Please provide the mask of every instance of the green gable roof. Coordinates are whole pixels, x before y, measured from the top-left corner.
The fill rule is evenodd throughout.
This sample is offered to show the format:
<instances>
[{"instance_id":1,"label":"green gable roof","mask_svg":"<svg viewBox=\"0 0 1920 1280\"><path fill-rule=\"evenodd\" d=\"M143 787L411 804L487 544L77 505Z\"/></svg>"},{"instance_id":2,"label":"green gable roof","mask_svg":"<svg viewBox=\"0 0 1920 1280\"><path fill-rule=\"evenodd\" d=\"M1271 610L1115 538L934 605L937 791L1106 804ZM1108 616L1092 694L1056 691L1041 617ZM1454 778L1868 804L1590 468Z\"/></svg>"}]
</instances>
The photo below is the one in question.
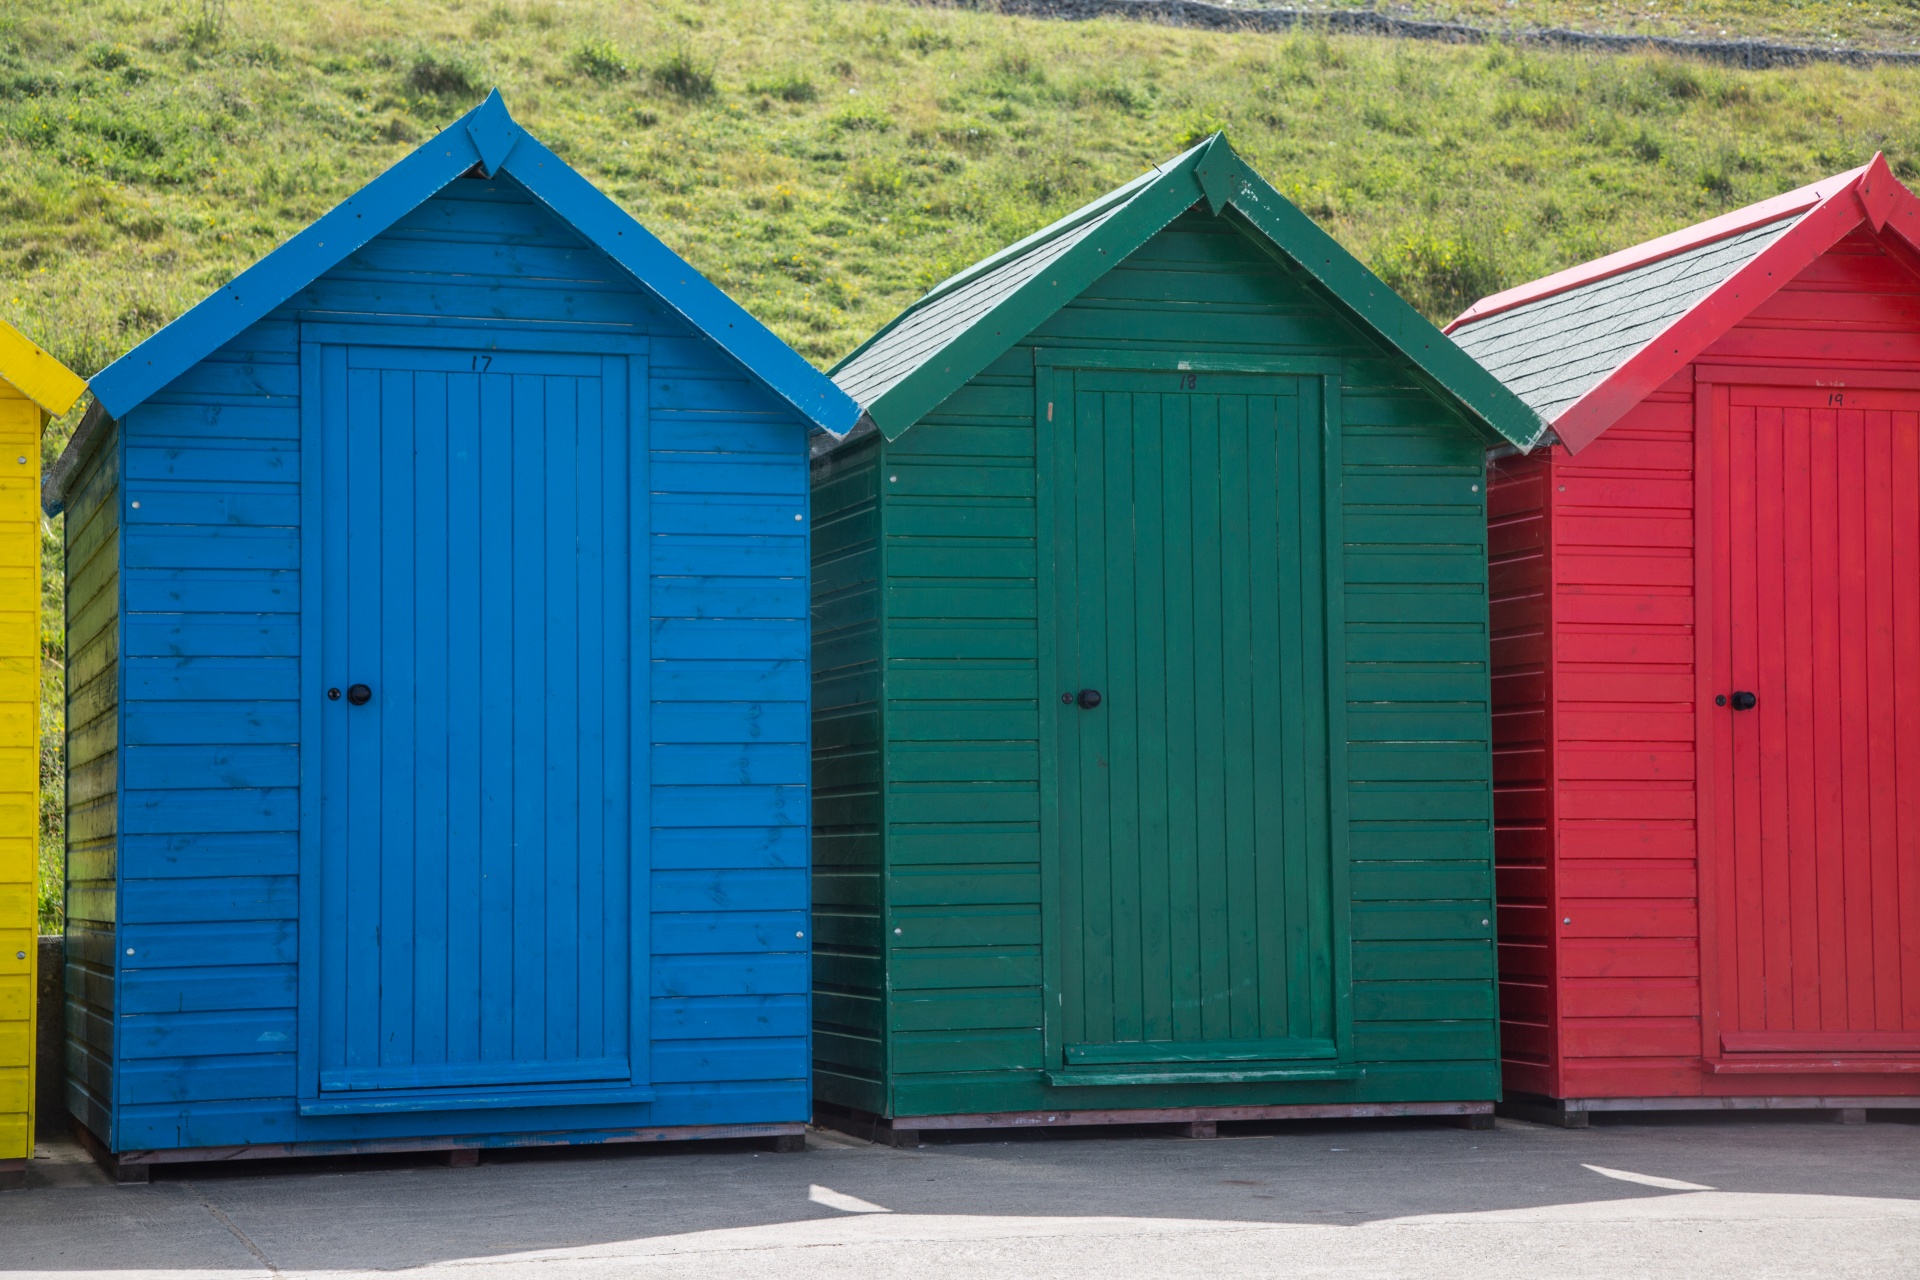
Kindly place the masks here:
<instances>
[{"instance_id":1,"label":"green gable roof","mask_svg":"<svg viewBox=\"0 0 1920 1280\"><path fill-rule=\"evenodd\" d=\"M935 287L837 365L830 375L889 440L898 436L1185 211L1203 199L1215 215L1230 207L1279 252L1305 272L1387 346L1404 354L1428 380L1490 432L1523 449L1533 447L1547 428L1542 419L1249 167L1219 134Z\"/></svg>"}]
</instances>

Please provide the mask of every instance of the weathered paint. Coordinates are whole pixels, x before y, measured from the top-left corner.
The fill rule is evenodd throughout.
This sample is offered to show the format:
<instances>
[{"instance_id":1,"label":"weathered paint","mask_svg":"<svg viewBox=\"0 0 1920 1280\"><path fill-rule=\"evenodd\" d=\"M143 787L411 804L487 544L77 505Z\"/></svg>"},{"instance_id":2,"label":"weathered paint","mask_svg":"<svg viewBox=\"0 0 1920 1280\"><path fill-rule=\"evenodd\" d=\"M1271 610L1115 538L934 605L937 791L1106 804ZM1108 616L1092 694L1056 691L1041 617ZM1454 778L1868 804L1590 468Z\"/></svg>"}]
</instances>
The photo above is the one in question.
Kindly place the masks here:
<instances>
[{"instance_id":1,"label":"weathered paint","mask_svg":"<svg viewBox=\"0 0 1920 1280\"><path fill-rule=\"evenodd\" d=\"M814 476L816 1089L821 1102L890 1117L1300 1103L1491 1099L1496 1095L1482 449L1495 435L1245 220L1199 203L1141 240L918 419L853 440L816 460ZM1088 686L1104 693L1098 710L1082 710L1071 695ZM1131 784L1098 785L1124 762Z\"/></svg>"},{"instance_id":2,"label":"weathered paint","mask_svg":"<svg viewBox=\"0 0 1920 1280\"><path fill-rule=\"evenodd\" d=\"M1719 322L1683 353L1684 365L1575 454L1561 446L1497 464L1490 498L1503 1040L1508 1088L1559 1099L1911 1097L1920 1082L1920 592L1920 273L1904 227L1919 204L1895 183L1861 198L1847 184L1880 165L1818 185L1832 215L1821 245L1780 243L1800 258L1771 289L1734 300L1731 279L1697 304ZM1744 690L1759 700L1748 712L1718 702Z\"/></svg>"},{"instance_id":3,"label":"weathered paint","mask_svg":"<svg viewBox=\"0 0 1920 1280\"><path fill-rule=\"evenodd\" d=\"M116 1152L246 1147L279 1151L458 1136L462 1144L605 1140L652 1130L804 1121L808 1114L806 446L813 423L509 172L451 179L225 344L93 431L67 475L70 686L70 1106ZM328 695L368 683L366 705Z\"/></svg>"},{"instance_id":4,"label":"weathered paint","mask_svg":"<svg viewBox=\"0 0 1920 1280\"><path fill-rule=\"evenodd\" d=\"M38 496L42 430L49 417L67 411L84 389L80 380L12 327L0 321L0 1187L21 1178L33 1151L38 941L40 622L41 585Z\"/></svg>"}]
</instances>

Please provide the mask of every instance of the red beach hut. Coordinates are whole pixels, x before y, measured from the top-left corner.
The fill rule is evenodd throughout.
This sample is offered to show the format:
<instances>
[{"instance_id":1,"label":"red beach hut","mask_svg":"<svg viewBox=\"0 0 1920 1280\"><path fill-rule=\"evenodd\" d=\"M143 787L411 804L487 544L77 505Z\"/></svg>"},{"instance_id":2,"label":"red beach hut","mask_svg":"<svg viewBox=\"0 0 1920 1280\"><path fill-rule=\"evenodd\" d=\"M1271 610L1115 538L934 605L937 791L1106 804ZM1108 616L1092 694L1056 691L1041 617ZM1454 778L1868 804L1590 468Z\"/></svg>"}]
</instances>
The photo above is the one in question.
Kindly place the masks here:
<instances>
[{"instance_id":1,"label":"red beach hut","mask_svg":"<svg viewBox=\"0 0 1920 1280\"><path fill-rule=\"evenodd\" d=\"M1878 157L1864 167L1480 301L1448 332L1550 423L1558 442L1491 465L1489 494L1501 1007L1508 1098L1576 1126L1595 1110L1819 1106L1848 1121L1920 1095L1920 203Z\"/></svg>"}]
</instances>

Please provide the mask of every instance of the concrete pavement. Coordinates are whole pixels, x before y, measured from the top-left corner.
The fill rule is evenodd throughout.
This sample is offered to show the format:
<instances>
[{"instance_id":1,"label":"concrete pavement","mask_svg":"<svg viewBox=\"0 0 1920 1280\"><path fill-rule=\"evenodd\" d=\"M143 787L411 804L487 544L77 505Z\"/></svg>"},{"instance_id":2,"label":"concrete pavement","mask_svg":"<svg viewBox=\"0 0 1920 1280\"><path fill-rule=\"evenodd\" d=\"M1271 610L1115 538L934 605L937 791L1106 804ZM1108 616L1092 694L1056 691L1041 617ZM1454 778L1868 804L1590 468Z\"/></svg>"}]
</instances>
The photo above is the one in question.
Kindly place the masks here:
<instances>
[{"instance_id":1,"label":"concrete pavement","mask_svg":"<svg viewBox=\"0 0 1920 1280\"><path fill-rule=\"evenodd\" d=\"M170 1170L148 1186L109 1186L73 1146L51 1148L28 1190L0 1195L0 1274L131 1278L355 1276L397 1271L433 1277L581 1279L622 1276L945 1280L949 1277L1474 1277L1920 1277L1920 1124L1879 1122L1853 1127L1793 1117L1747 1115L1618 1122L1572 1132L1503 1120L1493 1132L1472 1132L1420 1121L1233 1126L1218 1140L1060 1133L934 1144L900 1152L818 1132L804 1154L776 1155L744 1146L491 1154L479 1168L451 1170L414 1158Z\"/></svg>"}]
</instances>

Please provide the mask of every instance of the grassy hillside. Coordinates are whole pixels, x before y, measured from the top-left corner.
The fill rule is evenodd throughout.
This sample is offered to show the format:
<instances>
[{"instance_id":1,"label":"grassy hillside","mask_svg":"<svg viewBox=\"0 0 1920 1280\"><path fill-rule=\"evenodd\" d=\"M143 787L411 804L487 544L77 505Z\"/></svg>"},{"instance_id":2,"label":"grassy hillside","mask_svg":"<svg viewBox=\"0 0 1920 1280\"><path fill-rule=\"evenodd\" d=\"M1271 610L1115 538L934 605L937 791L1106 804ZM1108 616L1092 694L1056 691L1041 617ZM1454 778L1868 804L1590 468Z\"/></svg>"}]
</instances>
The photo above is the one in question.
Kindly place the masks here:
<instances>
[{"instance_id":1,"label":"grassy hillside","mask_svg":"<svg viewBox=\"0 0 1920 1280\"><path fill-rule=\"evenodd\" d=\"M1902 174L1920 170L1920 70L1827 68L1751 73L1681 62L1321 37L1210 34L1119 23L1045 23L868 0L333 0L325 5L212 0L9 0L0 13L0 311L89 375L344 196L498 84L518 117L806 354L823 365L843 353L929 284L1219 127L1287 193L1436 319L1490 291L1889 152ZM49 582L47 727L58 728L57 583ZM1610 8L1526 0L1512 6L1440 5L1473 16ZM1700 0L1695 8L1737 18L1760 0ZM1824 19L1844 6L1812 0L1793 8Z\"/></svg>"},{"instance_id":2,"label":"grassy hillside","mask_svg":"<svg viewBox=\"0 0 1920 1280\"><path fill-rule=\"evenodd\" d=\"M1378 8L1397 14L1507 29L1553 28L1704 39L1755 38L1798 44L1841 44L1878 49L1909 49L1920 43L1920 7L1911 0L1653 0L1443 0L1409 0L1383 5L1374 0L1331 0L1329 7ZM1270 0L1225 0L1229 4L1255 8Z\"/></svg>"}]
</instances>

